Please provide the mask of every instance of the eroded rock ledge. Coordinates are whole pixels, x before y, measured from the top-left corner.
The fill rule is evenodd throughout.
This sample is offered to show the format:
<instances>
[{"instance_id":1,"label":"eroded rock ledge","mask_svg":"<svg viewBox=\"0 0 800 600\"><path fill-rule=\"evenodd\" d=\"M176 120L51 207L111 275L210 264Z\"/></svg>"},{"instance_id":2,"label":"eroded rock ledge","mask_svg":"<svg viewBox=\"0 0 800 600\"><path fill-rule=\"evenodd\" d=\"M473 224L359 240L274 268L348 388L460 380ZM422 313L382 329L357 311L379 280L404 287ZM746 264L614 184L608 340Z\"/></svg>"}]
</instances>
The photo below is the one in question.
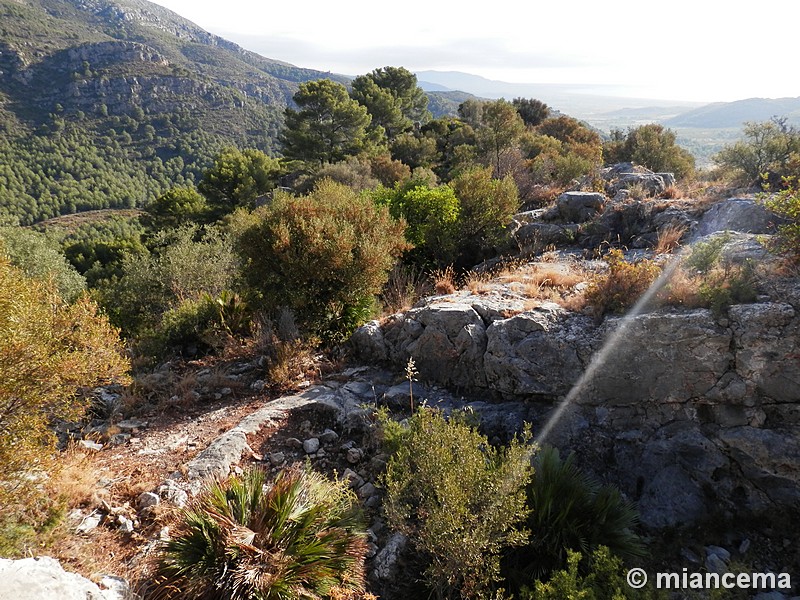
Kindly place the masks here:
<instances>
[{"instance_id":1,"label":"eroded rock ledge","mask_svg":"<svg viewBox=\"0 0 800 600\"><path fill-rule=\"evenodd\" d=\"M361 327L351 339L356 354L365 361L388 362L401 369L413 357L422 379L457 389L480 393L496 401L539 407L543 416L534 429L541 430L549 415L569 393L593 361L599 361L545 442L577 451L583 463L605 480L613 481L638 502L644 523L654 527L688 524L712 516L757 514L773 509L796 511L800 503L800 360L800 291L788 292L786 301L732 306L725 317L718 317L708 310L657 310L624 321L614 317L597 326L591 318L548 304L523 312L511 301L462 293L429 299L416 308ZM613 348L605 344L622 325L625 329Z\"/></svg>"}]
</instances>

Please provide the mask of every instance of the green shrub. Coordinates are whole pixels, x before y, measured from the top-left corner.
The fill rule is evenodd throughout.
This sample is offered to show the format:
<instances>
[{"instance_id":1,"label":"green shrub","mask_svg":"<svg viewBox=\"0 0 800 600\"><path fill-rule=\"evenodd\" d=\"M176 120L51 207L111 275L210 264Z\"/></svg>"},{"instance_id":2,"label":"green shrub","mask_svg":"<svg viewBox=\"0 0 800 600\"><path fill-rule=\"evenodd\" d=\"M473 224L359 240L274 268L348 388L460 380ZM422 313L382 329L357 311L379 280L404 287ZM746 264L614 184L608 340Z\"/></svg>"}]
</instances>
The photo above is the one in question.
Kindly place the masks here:
<instances>
[{"instance_id":1,"label":"green shrub","mask_svg":"<svg viewBox=\"0 0 800 600\"><path fill-rule=\"evenodd\" d=\"M197 190L194 186L184 186L182 187L174 187L158 197L147 205L142 220L144 225L155 232L162 229L172 229L189 224L206 222L210 217L210 209L206 200Z\"/></svg>"},{"instance_id":2,"label":"green shrub","mask_svg":"<svg viewBox=\"0 0 800 600\"><path fill-rule=\"evenodd\" d=\"M376 295L384 284L395 261L408 246L403 235L405 224L392 219L387 209L378 207L369 199L340 184L324 179L309 195L298 197L279 194L270 205L258 209L248 218L250 223L241 231L239 246L246 263L246 275L253 289L261 293L267 309L273 311L285 306L293 311L300 324L329 340L335 341L343 338L369 316Z\"/></svg>"},{"instance_id":3,"label":"green shrub","mask_svg":"<svg viewBox=\"0 0 800 600\"><path fill-rule=\"evenodd\" d=\"M460 207L459 201L451 187L447 186L431 187L418 183L413 179L403 184L397 184L394 189L380 188L372 195L379 205L387 206L392 217L404 220L406 224L405 237L413 247L406 254L404 262L424 267L437 266L452 261L456 235L456 223L458 219Z\"/></svg>"},{"instance_id":4,"label":"green shrub","mask_svg":"<svg viewBox=\"0 0 800 600\"><path fill-rule=\"evenodd\" d=\"M161 547L155 567L154 588L148 596L155 600L185 599L190 600L218 599L303 600L311 598L359 598L364 592L364 574L363 563L366 545L354 495L343 482L331 482L316 472L295 468L284 471L269 486L263 469L251 468L242 475L212 484L180 516L172 538Z\"/></svg>"},{"instance_id":5,"label":"green shrub","mask_svg":"<svg viewBox=\"0 0 800 600\"><path fill-rule=\"evenodd\" d=\"M407 433L399 437L399 449L389 462L383 481L387 494L384 506L387 519L392 528L407 535L416 549L428 563L423 578L436 598L486 598L501 580L499 566L500 553L508 547L522 544L527 536L518 526L526 515L524 487L530 479L530 466L527 436L522 441L514 440L508 448L496 449L477 430L455 415L448 420L438 411L422 408L410 419Z\"/></svg>"},{"instance_id":6,"label":"green shrub","mask_svg":"<svg viewBox=\"0 0 800 600\"><path fill-rule=\"evenodd\" d=\"M676 134L671 130L657 124L646 124L633 128L629 128L626 134L618 130L611 131L612 139L603 145L603 154L606 164L612 164L622 162L632 162L646 167L656 172L673 172L678 180L688 176L694 172L695 159L689 152L676 144Z\"/></svg>"},{"instance_id":7,"label":"green shrub","mask_svg":"<svg viewBox=\"0 0 800 600\"><path fill-rule=\"evenodd\" d=\"M683 266L688 269L696 272L700 274L708 274L714 267L718 265L721 257L723 248L730 240L730 234L716 235L710 240L703 242L698 242L692 245L690 254L684 261Z\"/></svg>"},{"instance_id":8,"label":"green shrub","mask_svg":"<svg viewBox=\"0 0 800 600\"><path fill-rule=\"evenodd\" d=\"M768 209L787 220L787 222L782 224L778 227L778 238L777 245L778 249L792 256L796 259L800 259L800 190L796 185L796 180L792 178L784 181L786 188L774 194L761 196L762 201Z\"/></svg>"},{"instance_id":9,"label":"green shrub","mask_svg":"<svg viewBox=\"0 0 800 600\"><path fill-rule=\"evenodd\" d=\"M643 259L635 263L631 263L626 260L621 250L612 249L606 257L609 267L608 272L591 283L586 293L586 301L593 309L595 316L600 317L608 313L621 313L633 306L636 302L649 288L660 273L660 267L651 260Z\"/></svg>"},{"instance_id":10,"label":"green shrub","mask_svg":"<svg viewBox=\"0 0 800 600\"><path fill-rule=\"evenodd\" d=\"M502 179L493 178L491 168L469 169L458 175L450 184L454 191L461 208L458 220L458 262L464 266L471 266L495 254L497 248L504 243L507 228L520 205L517 187L510 175Z\"/></svg>"},{"instance_id":11,"label":"green shrub","mask_svg":"<svg viewBox=\"0 0 800 600\"><path fill-rule=\"evenodd\" d=\"M590 569L584 576L579 569L582 555L578 552L568 551L566 569L557 571L546 582L536 581L531 588L523 588L520 595L520 600L634 600L661 597L658 593L651 590L643 589L639 590L631 588L626 581L626 573L621 560L612 554L607 547L601 546L591 554Z\"/></svg>"},{"instance_id":12,"label":"green shrub","mask_svg":"<svg viewBox=\"0 0 800 600\"><path fill-rule=\"evenodd\" d=\"M531 533L528 544L509 552L506 564L510 578L518 583L530 582L566 565L569 550L579 551L588 556L601 546L608 546L613 553L624 558L637 557L644 555L644 547L632 529L638 522L638 516L633 505L622 498L618 490L612 486L602 485L575 467L573 453L562 461L556 448L544 447L533 462L534 476L527 488L527 498L530 511L526 524Z\"/></svg>"},{"instance_id":13,"label":"green shrub","mask_svg":"<svg viewBox=\"0 0 800 600\"><path fill-rule=\"evenodd\" d=\"M721 315L728 306L755 302L757 298L755 266L751 259L740 265L734 265L726 264L721 268L713 270L704 277L699 285L698 292L705 306L709 308L717 315Z\"/></svg>"},{"instance_id":14,"label":"green shrub","mask_svg":"<svg viewBox=\"0 0 800 600\"><path fill-rule=\"evenodd\" d=\"M187 301L197 303L205 293L215 297L236 286L239 273L239 260L228 237L216 229L208 228L202 235L197 227L189 226L174 230L165 230L156 234L152 240L155 250L151 253L127 256L122 263L122 276L101 286L97 293L115 324L119 326L130 336L158 328L164 315Z\"/></svg>"},{"instance_id":15,"label":"green shrub","mask_svg":"<svg viewBox=\"0 0 800 600\"><path fill-rule=\"evenodd\" d=\"M761 182L763 174L772 174L772 179L798 175L798 161L800 157L800 132L794 126L788 126L786 118L774 118L770 121L745 123L743 131L744 135L743 139L725 147L712 158L721 167L732 171L748 184L753 185Z\"/></svg>"},{"instance_id":16,"label":"green shrub","mask_svg":"<svg viewBox=\"0 0 800 600\"><path fill-rule=\"evenodd\" d=\"M69 302L75 301L85 289L86 281L67 260L61 252L58 244L43 234L18 227L1 227L0 232L0 255L4 255L13 265L19 268L28 275L42 281L52 280L62 298Z\"/></svg>"}]
</instances>

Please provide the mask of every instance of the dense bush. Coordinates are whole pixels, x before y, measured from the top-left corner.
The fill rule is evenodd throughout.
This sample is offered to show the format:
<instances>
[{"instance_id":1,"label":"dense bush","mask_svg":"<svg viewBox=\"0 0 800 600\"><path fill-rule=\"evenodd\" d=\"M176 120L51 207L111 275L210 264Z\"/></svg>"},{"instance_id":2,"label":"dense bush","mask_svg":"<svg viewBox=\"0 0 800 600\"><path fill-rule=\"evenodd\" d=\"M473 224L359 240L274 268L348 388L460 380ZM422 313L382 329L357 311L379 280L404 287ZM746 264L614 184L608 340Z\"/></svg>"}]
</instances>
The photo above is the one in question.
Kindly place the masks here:
<instances>
[{"instance_id":1,"label":"dense bush","mask_svg":"<svg viewBox=\"0 0 800 600\"><path fill-rule=\"evenodd\" d=\"M522 589L519 600L633 600L663 597L659 593L649 589L637 589L630 587L625 577L626 573L621 560L612 554L607 547L601 546L589 556L590 567L587 573L580 569L582 554L578 552L568 551L566 568L553 573L547 581L536 581L533 585Z\"/></svg>"},{"instance_id":2,"label":"dense bush","mask_svg":"<svg viewBox=\"0 0 800 600\"><path fill-rule=\"evenodd\" d=\"M491 168L478 168L464 171L450 183L460 203L460 210L458 222L458 261L461 265L470 267L495 253L506 239L506 230L520 204L516 184L510 176L500 179L493 178Z\"/></svg>"},{"instance_id":3,"label":"dense bush","mask_svg":"<svg viewBox=\"0 0 800 600\"><path fill-rule=\"evenodd\" d=\"M608 313L621 313L634 305L637 301L649 288L661 272L660 267L651 260L645 259L632 263L626 260L621 250L613 249L605 256L609 267L608 272L591 283L586 293L586 301L592 308L594 313L598 318Z\"/></svg>"},{"instance_id":4,"label":"dense bush","mask_svg":"<svg viewBox=\"0 0 800 600\"><path fill-rule=\"evenodd\" d=\"M153 588L147 596L154 600L190 599L240 600L244 599L277 600L303 600L311 598L355 599L363 596L365 540L356 506L356 499L343 482L331 482L316 472L295 468L281 472L270 485L263 470L253 467L242 475L212 484L180 516L170 541L163 544L156 563Z\"/></svg>"},{"instance_id":5,"label":"dense bush","mask_svg":"<svg viewBox=\"0 0 800 600\"><path fill-rule=\"evenodd\" d=\"M235 289L239 273L239 260L228 237L215 229L209 229L202 233L195 227L188 226L175 230L166 230L158 233L153 239L154 251L146 253L126 256L122 264L122 276L102 285L97 294L115 324L119 326L129 335L139 334L148 329L158 329L164 314L186 302L197 302L205 293L216 297L225 290Z\"/></svg>"},{"instance_id":6,"label":"dense bush","mask_svg":"<svg viewBox=\"0 0 800 600\"><path fill-rule=\"evenodd\" d=\"M476 429L454 415L447 419L437 411L422 408L410 419L407 432L397 436L399 448L389 461L384 480L387 495L384 506L388 522L393 528L406 534L428 565L424 572L425 582L436 598L486 598L500 582L500 554L505 548L523 543L526 535L518 526L526 515L524 488L531 476L529 449L525 442L515 440L508 448L496 449Z\"/></svg>"},{"instance_id":7,"label":"dense bush","mask_svg":"<svg viewBox=\"0 0 800 600\"><path fill-rule=\"evenodd\" d=\"M800 131L787 124L786 120L777 118L770 121L746 123L744 129L744 139L725 147L713 157L715 162L724 169L730 170L742 180L751 185L762 183L762 175L769 175L768 179L773 186L779 184L782 177L800 176Z\"/></svg>"},{"instance_id":8,"label":"dense bush","mask_svg":"<svg viewBox=\"0 0 800 600\"><path fill-rule=\"evenodd\" d=\"M210 216L210 209L206 200L193 186L173 187L145 206L145 213L142 219L143 224L148 228L154 231L165 229L172 229L182 226L206 221Z\"/></svg>"},{"instance_id":9,"label":"dense bush","mask_svg":"<svg viewBox=\"0 0 800 600\"><path fill-rule=\"evenodd\" d=\"M32 279L0 257L0 518L4 509L12 505L11 499L22 502L26 489L36 481L36 477L26 477L30 470L44 468L48 463L55 436L49 426L54 419L73 419L81 416L87 405L85 399L77 394L78 388L89 388L123 375L127 368L117 331L98 313L97 306L84 296L72 304L64 304L50 283Z\"/></svg>"},{"instance_id":10,"label":"dense bush","mask_svg":"<svg viewBox=\"0 0 800 600\"><path fill-rule=\"evenodd\" d=\"M76 300L86 287L86 280L66 259L60 250L59 244L43 234L18 227L1 227L0 232L0 256L4 256L14 265L30 276L43 281L52 281L63 299L69 302Z\"/></svg>"},{"instance_id":11,"label":"dense bush","mask_svg":"<svg viewBox=\"0 0 800 600\"><path fill-rule=\"evenodd\" d=\"M270 205L258 209L244 220L250 221L241 232L239 245L246 263L246 276L252 288L260 293L267 308L273 311L285 306L294 312L300 324L329 339L337 339L349 333L368 316L375 296L380 290L395 261L408 247L403 234L405 227L404 223L393 220L386 208L377 207L373 201L340 184L324 179L309 195L298 197L278 194Z\"/></svg>"},{"instance_id":12,"label":"dense bush","mask_svg":"<svg viewBox=\"0 0 800 600\"><path fill-rule=\"evenodd\" d=\"M787 221L778 226L778 248L791 255L796 259L800 258L800 188L796 187L796 179L789 179L785 188L773 194L763 196L762 200L768 208Z\"/></svg>"},{"instance_id":13,"label":"dense bush","mask_svg":"<svg viewBox=\"0 0 800 600\"><path fill-rule=\"evenodd\" d=\"M632 162L646 167L656 172L673 172L678 180L692 174L694 170L694 157L686 150L675 144L676 136L673 131L657 124L648 124L629 129L626 135L618 130L612 132L611 140L603 145L603 154L606 164L612 164L622 162Z\"/></svg>"},{"instance_id":14,"label":"dense bush","mask_svg":"<svg viewBox=\"0 0 800 600\"><path fill-rule=\"evenodd\" d=\"M407 224L405 232L406 239L414 247L406 253L405 262L423 267L440 266L452 261L455 248L460 204L452 188L448 186L429 187L413 178L404 183L395 185L394 189L380 188L374 192L373 197L380 206L387 206L391 215L396 219L403 219Z\"/></svg>"},{"instance_id":15,"label":"dense bush","mask_svg":"<svg viewBox=\"0 0 800 600\"><path fill-rule=\"evenodd\" d=\"M274 188L282 169L279 161L256 149L239 150L235 148L226 148L215 159L213 165L204 172L198 188L206 199L214 215L218 217L231 212L241 206L250 206L258 196L265 194ZM193 207L199 203L195 198L192 203Z\"/></svg>"}]
</instances>

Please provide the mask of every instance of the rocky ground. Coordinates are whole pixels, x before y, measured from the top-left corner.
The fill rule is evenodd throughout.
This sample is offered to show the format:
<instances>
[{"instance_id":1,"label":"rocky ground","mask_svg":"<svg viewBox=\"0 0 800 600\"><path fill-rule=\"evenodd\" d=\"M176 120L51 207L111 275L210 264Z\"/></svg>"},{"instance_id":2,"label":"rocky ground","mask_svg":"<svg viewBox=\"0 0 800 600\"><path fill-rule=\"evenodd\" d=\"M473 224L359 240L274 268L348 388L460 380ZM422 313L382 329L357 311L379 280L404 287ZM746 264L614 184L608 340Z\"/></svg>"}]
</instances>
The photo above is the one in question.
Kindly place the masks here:
<instances>
[{"instance_id":1,"label":"rocky ground","mask_svg":"<svg viewBox=\"0 0 800 600\"><path fill-rule=\"evenodd\" d=\"M753 199L733 198L708 206L684 200L634 199L620 180L661 193L669 187L669 174L610 172L606 193L574 192L563 195L550 209L517 214L513 231L520 251L511 270L491 263L459 291L421 300L414 308L363 326L352 339L350 364L308 371L288 394L272 392L266 387L264 361L257 356L169 364L138 380L133 393L113 388L97 391L97 419L88 425L62 425L61 440L72 440L86 490L65 523L69 533L47 551L65 566L101 584L79 597L121 598L120 581L101 578L108 573L136 583L155 543L168 537L171 520L210 475L223 476L256 463L275 472L297 461L308 461L318 470L347 480L362 502L368 525L370 590L386 598L405 562L405 539L388 531L381 515L380 475L388 459L374 436L374 408L385 405L401 418L421 402L447 410L472 410L492 443L504 443L527 422L540 432L558 405L569 396L613 332L623 327L620 348L567 407L562 423L546 441L577 452L582 466L640 503L652 552L646 570L711 570L788 572L800 578L800 552L795 535L800 488L800 454L796 389L800 379L796 350L800 320L800 289L795 278L759 291L757 300L718 316L707 309L647 311L626 325L617 316L600 322L575 302L593 276L607 268L589 249L610 238L625 244L629 258L648 256L666 230L680 231L685 243L726 231L726 250L735 262L750 259L764 265L773 259L762 243L775 223ZM403 372L409 358L415 359L420 381L409 382ZM761 600L789 597L777 591Z\"/></svg>"}]
</instances>

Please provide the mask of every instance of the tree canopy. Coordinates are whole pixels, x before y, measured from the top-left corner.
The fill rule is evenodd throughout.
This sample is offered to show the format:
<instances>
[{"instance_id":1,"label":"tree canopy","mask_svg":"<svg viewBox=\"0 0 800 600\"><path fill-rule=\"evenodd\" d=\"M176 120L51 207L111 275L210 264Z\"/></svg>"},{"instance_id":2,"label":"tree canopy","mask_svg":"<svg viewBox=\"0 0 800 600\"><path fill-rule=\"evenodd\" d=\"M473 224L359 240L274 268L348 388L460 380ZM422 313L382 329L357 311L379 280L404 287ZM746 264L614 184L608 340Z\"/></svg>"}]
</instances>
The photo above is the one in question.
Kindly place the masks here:
<instances>
[{"instance_id":1,"label":"tree canopy","mask_svg":"<svg viewBox=\"0 0 800 600\"><path fill-rule=\"evenodd\" d=\"M372 127L382 126L390 140L394 139L397 135L411 128L415 122L423 123L431 118L427 109L428 99L424 92L417 84L417 77L405 68L387 66L355 78L352 84L352 97L366 107L372 118Z\"/></svg>"},{"instance_id":2,"label":"tree canopy","mask_svg":"<svg viewBox=\"0 0 800 600\"><path fill-rule=\"evenodd\" d=\"M350 97L344 85L324 79L301 84L293 98L299 110L287 108L285 112L285 127L282 137L284 155L288 158L320 164L336 162L365 150L376 137L368 135L367 129L372 119L366 108Z\"/></svg>"}]
</instances>

